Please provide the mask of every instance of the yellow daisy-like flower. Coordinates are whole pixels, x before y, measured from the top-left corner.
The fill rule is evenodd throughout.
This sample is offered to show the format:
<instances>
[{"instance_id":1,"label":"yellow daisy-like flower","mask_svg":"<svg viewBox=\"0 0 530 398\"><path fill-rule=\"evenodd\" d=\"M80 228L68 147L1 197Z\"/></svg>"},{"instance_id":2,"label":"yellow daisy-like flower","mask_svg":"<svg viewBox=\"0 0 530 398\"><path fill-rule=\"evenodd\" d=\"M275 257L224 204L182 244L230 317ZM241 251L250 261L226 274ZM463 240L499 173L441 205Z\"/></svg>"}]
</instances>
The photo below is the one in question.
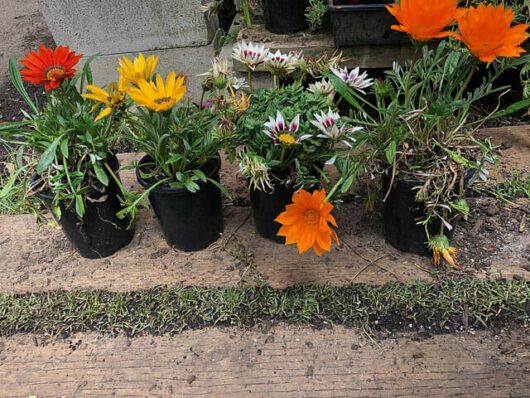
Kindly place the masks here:
<instances>
[{"instance_id":1,"label":"yellow daisy-like flower","mask_svg":"<svg viewBox=\"0 0 530 398\"><path fill-rule=\"evenodd\" d=\"M142 53L139 53L139 56L134 58L134 62L125 56L121 59L118 60L120 66L117 70L124 81L124 84L139 87L138 82L141 80L149 80L154 73L159 57L152 55L146 59Z\"/></svg>"},{"instance_id":2,"label":"yellow daisy-like flower","mask_svg":"<svg viewBox=\"0 0 530 398\"><path fill-rule=\"evenodd\" d=\"M445 235L436 235L429 240L429 245L433 252L434 262L435 266L440 264L440 258L442 257L450 264L456 269L460 270L461 268L458 264L456 253L456 248L449 246L449 241Z\"/></svg>"},{"instance_id":3,"label":"yellow daisy-like flower","mask_svg":"<svg viewBox=\"0 0 530 398\"><path fill-rule=\"evenodd\" d=\"M103 104L107 105L98 115L95 120L96 121L101 119L109 115L114 107L118 107L124 104L128 88L121 77L118 83L114 82L109 84L107 91L95 85L88 85L87 88L91 93L81 95L84 96L83 97L97 101L96 105L89 111L92 112Z\"/></svg>"},{"instance_id":4,"label":"yellow daisy-like flower","mask_svg":"<svg viewBox=\"0 0 530 398\"><path fill-rule=\"evenodd\" d=\"M165 86L162 78L158 73L156 76L156 84L143 79L138 81L138 88L134 87L129 89L129 96L137 103L142 106L157 112L161 112L169 110L183 97L186 91L186 86L183 85L184 81L184 77L182 76L177 77L174 71L167 76Z\"/></svg>"}]
</instances>

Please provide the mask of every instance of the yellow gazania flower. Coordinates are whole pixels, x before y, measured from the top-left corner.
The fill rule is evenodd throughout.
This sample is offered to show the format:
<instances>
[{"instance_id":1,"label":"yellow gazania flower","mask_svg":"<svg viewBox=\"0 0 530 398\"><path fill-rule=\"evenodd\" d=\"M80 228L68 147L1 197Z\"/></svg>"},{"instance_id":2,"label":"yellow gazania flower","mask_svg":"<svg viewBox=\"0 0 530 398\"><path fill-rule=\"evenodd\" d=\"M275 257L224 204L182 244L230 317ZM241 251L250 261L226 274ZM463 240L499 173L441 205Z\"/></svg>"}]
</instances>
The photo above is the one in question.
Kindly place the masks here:
<instances>
[{"instance_id":1,"label":"yellow gazania flower","mask_svg":"<svg viewBox=\"0 0 530 398\"><path fill-rule=\"evenodd\" d=\"M449 246L449 241L445 235L436 235L429 240L429 245L433 252L434 262L435 265L439 265L441 256L450 264L456 269L460 270L461 268L458 264L456 253L456 248Z\"/></svg>"},{"instance_id":2,"label":"yellow gazania flower","mask_svg":"<svg viewBox=\"0 0 530 398\"><path fill-rule=\"evenodd\" d=\"M121 59L118 60L120 66L117 70L124 81L124 84L138 87L139 80L149 80L154 73L159 57L152 55L146 59L140 52L138 58L134 57L134 62L125 56Z\"/></svg>"},{"instance_id":3,"label":"yellow gazania flower","mask_svg":"<svg viewBox=\"0 0 530 398\"><path fill-rule=\"evenodd\" d=\"M102 104L108 105L99 114L96 118L95 121L99 120L109 115L114 107L119 107L125 103L125 97L127 93L127 87L124 83L123 79L120 77L119 83L113 82L109 84L107 91L95 85L88 85L87 89L92 93L84 94L81 96L97 101L96 105L91 109L90 114Z\"/></svg>"},{"instance_id":4,"label":"yellow gazania flower","mask_svg":"<svg viewBox=\"0 0 530 398\"><path fill-rule=\"evenodd\" d=\"M138 81L138 88L134 87L129 89L129 96L137 103L142 106L157 112L166 111L172 108L184 95L186 91L186 86L183 85L184 81L184 77L180 75L177 79L175 72L171 72L167 77L165 86L162 78L158 73L156 76L156 84L143 79Z\"/></svg>"}]
</instances>

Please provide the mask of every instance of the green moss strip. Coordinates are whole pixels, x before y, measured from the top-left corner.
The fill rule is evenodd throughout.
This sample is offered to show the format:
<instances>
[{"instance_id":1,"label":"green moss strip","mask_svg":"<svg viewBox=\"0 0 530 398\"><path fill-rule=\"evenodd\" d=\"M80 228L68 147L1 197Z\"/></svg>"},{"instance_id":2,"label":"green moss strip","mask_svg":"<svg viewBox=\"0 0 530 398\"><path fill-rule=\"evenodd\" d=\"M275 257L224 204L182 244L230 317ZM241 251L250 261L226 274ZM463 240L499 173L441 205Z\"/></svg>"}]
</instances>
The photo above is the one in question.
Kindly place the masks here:
<instances>
[{"instance_id":1,"label":"green moss strip","mask_svg":"<svg viewBox=\"0 0 530 398\"><path fill-rule=\"evenodd\" d=\"M45 333L64 336L79 331L96 331L111 335L122 333L132 336L141 333L173 335L184 330L217 325L234 325L248 327L267 320L307 324L318 326L337 324L360 327L369 332L382 328L392 331L422 327L433 333L452 331L464 327L483 328L528 322L530 310L530 285L527 281L502 280L483 282L448 281L437 284L422 283L392 284L380 287L358 284L342 287L320 286L301 286L280 290L267 287L212 288L182 287L167 290L155 289L135 292L115 293L104 291L58 291L26 295L6 294L0 296L0 335L4 336L19 332Z\"/></svg>"}]
</instances>

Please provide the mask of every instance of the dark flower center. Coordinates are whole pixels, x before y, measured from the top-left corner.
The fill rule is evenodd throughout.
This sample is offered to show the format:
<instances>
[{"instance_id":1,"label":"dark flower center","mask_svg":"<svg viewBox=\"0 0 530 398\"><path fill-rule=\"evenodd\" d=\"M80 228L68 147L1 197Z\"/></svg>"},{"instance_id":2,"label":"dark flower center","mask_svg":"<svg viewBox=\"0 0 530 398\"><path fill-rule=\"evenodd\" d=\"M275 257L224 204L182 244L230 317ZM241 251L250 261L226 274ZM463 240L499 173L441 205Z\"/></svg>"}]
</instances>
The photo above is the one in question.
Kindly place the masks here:
<instances>
[{"instance_id":1,"label":"dark flower center","mask_svg":"<svg viewBox=\"0 0 530 398\"><path fill-rule=\"evenodd\" d=\"M164 98L160 98L153 101L157 104L161 104L164 103L169 102L171 101L171 97L162 97Z\"/></svg>"},{"instance_id":2,"label":"dark flower center","mask_svg":"<svg viewBox=\"0 0 530 398\"><path fill-rule=\"evenodd\" d=\"M60 65L51 65L49 66L43 70L43 74L45 78L49 81L55 81L60 79L64 77L65 73L65 69L64 66Z\"/></svg>"},{"instance_id":3,"label":"dark flower center","mask_svg":"<svg viewBox=\"0 0 530 398\"><path fill-rule=\"evenodd\" d=\"M315 209L311 208L306 210L304 214L304 218L305 222L309 225L314 225L318 224L320 220L320 216L319 212Z\"/></svg>"}]
</instances>

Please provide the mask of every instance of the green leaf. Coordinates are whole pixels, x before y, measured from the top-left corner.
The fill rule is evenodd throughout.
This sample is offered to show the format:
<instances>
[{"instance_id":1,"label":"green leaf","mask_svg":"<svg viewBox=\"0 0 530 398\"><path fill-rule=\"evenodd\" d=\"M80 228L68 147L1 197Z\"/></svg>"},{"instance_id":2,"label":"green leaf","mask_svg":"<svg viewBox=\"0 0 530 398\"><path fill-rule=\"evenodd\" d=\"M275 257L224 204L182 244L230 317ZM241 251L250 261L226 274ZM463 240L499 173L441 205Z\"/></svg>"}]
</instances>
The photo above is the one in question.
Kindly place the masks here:
<instances>
[{"instance_id":1,"label":"green leaf","mask_svg":"<svg viewBox=\"0 0 530 398\"><path fill-rule=\"evenodd\" d=\"M68 159L68 143L69 143L68 139L66 139L62 141L60 147L61 152L66 159Z\"/></svg>"},{"instance_id":2,"label":"green leaf","mask_svg":"<svg viewBox=\"0 0 530 398\"><path fill-rule=\"evenodd\" d=\"M75 205L76 213L81 217L83 217L85 210L82 196L80 195L76 195L75 198Z\"/></svg>"},{"instance_id":3,"label":"green leaf","mask_svg":"<svg viewBox=\"0 0 530 398\"><path fill-rule=\"evenodd\" d=\"M222 191L229 200L231 200L233 199L229 192L226 189L226 188L217 181L211 178L207 178L209 182L210 182L213 184Z\"/></svg>"},{"instance_id":4,"label":"green leaf","mask_svg":"<svg viewBox=\"0 0 530 398\"><path fill-rule=\"evenodd\" d=\"M9 75L14 85L17 90L34 113L39 113L38 109L34 102L32 101L24 87L18 66L17 60L13 57L10 57L9 62L9 68L8 66Z\"/></svg>"},{"instance_id":5,"label":"green leaf","mask_svg":"<svg viewBox=\"0 0 530 398\"><path fill-rule=\"evenodd\" d=\"M99 162L97 162L93 164L94 168L94 170L98 179L104 186L108 186L108 184L109 180L107 175L104 170L101 166Z\"/></svg>"},{"instance_id":6,"label":"green leaf","mask_svg":"<svg viewBox=\"0 0 530 398\"><path fill-rule=\"evenodd\" d=\"M389 164L392 164L394 160L396 152L396 141L391 141L385 151L385 155L387 160Z\"/></svg>"},{"instance_id":7,"label":"green leaf","mask_svg":"<svg viewBox=\"0 0 530 398\"><path fill-rule=\"evenodd\" d=\"M438 146L448 153L456 162L461 164L467 167L469 163L469 161L460 155L453 151L449 149L442 146L443 145L435 144Z\"/></svg>"},{"instance_id":8,"label":"green leaf","mask_svg":"<svg viewBox=\"0 0 530 398\"><path fill-rule=\"evenodd\" d=\"M40 175L50 166L54 159L56 154L56 151L60 141L64 137L61 135L54 140L42 155L39 161L36 172Z\"/></svg>"},{"instance_id":9,"label":"green leaf","mask_svg":"<svg viewBox=\"0 0 530 398\"><path fill-rule=\"evenodd\" d=\"M3 188L0 192L0 199L4 199L8 196L11 189L17 180L17 178L27 167L31 165L32 164L29 164L25 166L16 170L16 171L9 179L5 184Z\"/></svg>"},{"instance_id":10,"label":"green leaf","mask_svg":"<svg viewBox=\"0 0 530 398\"><path fill-rule=\"evenodd\" d=\"M184 182L185 187L191 192L194 193L200 188L199 185L190 179L186 179Z\"/></svg>"},{"instance_id":11,"label":"green leaf","mask_svg":"<svg viewBox=\"0 0 530 398\"><path fill-rule=\"evenodd\" d=\"M454 202L449 202L450 206L456 210L460 213L466 216L469 215L469 208L467 202L463 199L459 199Z\"/></svg>"},{"instance_id":12,"label":"green leaf","mask_svg":"<svg viewBox=\"0 0 530 398\"><path fill-rule=\"evenodd\" d=\"M499 118L497 117L503 117L520 110L522 109L530 106L530 98L527 99L523 100L522 100L515 103L509 106L504 110L497 112L487 119Z\"/></svg>"},{"instance_id":13,"label":"green leaf","mask_svg":"<svg viewBox=\"0 0 530 398\"><path fill-rule=\"evenodd\" d=\"M193 170L193 173L204 182L208 181L206 176L202 171L197 169L198 170Z\"/></svg>"}]
</instances>

